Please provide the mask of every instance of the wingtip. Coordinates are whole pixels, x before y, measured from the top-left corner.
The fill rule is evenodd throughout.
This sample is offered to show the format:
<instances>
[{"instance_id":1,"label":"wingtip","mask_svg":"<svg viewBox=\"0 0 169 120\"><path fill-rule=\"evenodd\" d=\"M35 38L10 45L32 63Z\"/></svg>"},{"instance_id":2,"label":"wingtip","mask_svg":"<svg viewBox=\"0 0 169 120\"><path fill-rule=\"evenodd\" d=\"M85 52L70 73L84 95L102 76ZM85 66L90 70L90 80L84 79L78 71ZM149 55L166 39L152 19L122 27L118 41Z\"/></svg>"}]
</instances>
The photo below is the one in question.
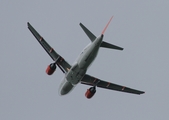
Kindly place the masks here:
<instances>
[{"instance_id":1,"label":"wingtip","mask_svg":"<svg viewBox=\"0 0 169 120\"><path fill-rule=\"evenodd\" d=\"M144 94L146 92L142 91L139 95Z\"/></svg>"},{"instance_id":2,"label":"wingtip","mask_svg":"<svg viewBox=\"0 0 169 120\"><path fill-rule=\"evenodd\" d=\"M80 22L79 25L82 26L84 25Z\"/></svg>"},{"instance_id":3,"label":"wingtip","mask_svg":"<svg viewBox=\"0 0 169 120\"><path fill-rule=\"evenodd\" d=\"M27 26L31 25L29 24L31 23L27 22Z\"/></svg>"}]
</instances>

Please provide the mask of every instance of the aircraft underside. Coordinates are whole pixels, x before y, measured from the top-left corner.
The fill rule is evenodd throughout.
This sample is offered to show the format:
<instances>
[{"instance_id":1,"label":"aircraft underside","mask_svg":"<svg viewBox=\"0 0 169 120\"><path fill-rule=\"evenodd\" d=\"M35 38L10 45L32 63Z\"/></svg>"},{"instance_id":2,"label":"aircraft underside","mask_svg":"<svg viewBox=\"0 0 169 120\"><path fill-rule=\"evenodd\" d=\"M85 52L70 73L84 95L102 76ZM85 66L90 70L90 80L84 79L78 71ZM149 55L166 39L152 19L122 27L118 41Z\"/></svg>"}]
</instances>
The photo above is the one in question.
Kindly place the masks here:
<instances>
[{"instance_id":1,"label":"aircraft underside","mask_svg":"<svg viewBox=\"0 0 169 120\"><path fill-rule=\"evenodd\" d=\"M79 83L91 86L86 92L85 94L86 98L92 98L93 96L96 92L96 87L123 92L125 92L139 95L145 93L142 91L119 85L109 82L105 81L87 74L86 73L87 70L96 57L98 52L101 47L112 49L121 50L123 50L123 48L117 46L106 42L104 41L103 40L104 33L113 17L112 17L104 29L99 37L97 37L90 31L81 23L80 24L80 25L84 31L91 41L91 44L86 47L80 55L78 59L75 63L75 64L71 66L68 62L53 49L45 40L30 24L31 23L27 23L28 27L28 28L51 58L54 62L47 66L46 72L48 75L52 75L55 71L58 66L62 72L63 72L65 76L59 88L59 94L61 95L65 95L67 94Z\"/></svg>"}]
</instances>

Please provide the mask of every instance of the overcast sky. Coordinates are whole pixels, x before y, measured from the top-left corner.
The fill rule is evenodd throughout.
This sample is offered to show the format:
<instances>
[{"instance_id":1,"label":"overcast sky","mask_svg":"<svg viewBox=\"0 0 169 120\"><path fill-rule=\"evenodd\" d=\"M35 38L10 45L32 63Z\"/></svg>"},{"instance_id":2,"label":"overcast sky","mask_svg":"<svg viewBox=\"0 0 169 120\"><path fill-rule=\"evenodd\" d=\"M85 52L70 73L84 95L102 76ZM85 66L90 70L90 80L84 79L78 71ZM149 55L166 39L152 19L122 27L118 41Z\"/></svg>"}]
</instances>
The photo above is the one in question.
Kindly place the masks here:
<instances>
[{"instance_id":1,"label":"overcast sky","mask_svg":"<svg viewBox=\"0 0 169 120\"><path fill-rule=\"evenodd\" d=\"M0 53L1 57L0 64L0 119L3 120L89 120L167 120L169 117L169 31L169 0L101 0L95 1L87 0L83 1L75 0L71 1L47 0L15 0L11 1L7 0L1 0L0 5ZM58 68L52 76L46 75L45 71L47 66L53 61L39 44L27 28L27 22L30 22L35 29L40 33L51 46L71 64L72 64L82 50L90 41L78 24L81 22L98 37L113 14L114 17L105 34L104 41L123 47L123 51L112 50L101 48L96 59L87 72L89 74L107 81L118 84L123 85L147 92L142 95L136 95L107 90L98 88L97 92L93 98L89 100L85 98L85 93L89 86L79 84L70 94L62 97L58 95L59 84L64 77L64 75Z\"/></svg>"}]
</instances>

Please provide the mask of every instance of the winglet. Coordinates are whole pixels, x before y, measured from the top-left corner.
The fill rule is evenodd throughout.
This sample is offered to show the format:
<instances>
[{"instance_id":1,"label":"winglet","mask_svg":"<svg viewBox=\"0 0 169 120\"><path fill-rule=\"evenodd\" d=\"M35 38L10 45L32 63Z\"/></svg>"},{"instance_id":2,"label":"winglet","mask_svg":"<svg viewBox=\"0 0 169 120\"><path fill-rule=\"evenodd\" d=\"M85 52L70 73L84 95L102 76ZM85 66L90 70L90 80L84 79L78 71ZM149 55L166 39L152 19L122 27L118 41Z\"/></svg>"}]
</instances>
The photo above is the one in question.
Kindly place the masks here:
<instances>
[{"instance_id":1,"label":"winglet","mask_svg":"<svg viewBox=\"0 0 169 120\"><path fill-rule=\"evenodd\" d=\"M114 16L112 16L107 24L101 34L103 35L111 21L113 17Z\"/></svg>"}]
</instances>

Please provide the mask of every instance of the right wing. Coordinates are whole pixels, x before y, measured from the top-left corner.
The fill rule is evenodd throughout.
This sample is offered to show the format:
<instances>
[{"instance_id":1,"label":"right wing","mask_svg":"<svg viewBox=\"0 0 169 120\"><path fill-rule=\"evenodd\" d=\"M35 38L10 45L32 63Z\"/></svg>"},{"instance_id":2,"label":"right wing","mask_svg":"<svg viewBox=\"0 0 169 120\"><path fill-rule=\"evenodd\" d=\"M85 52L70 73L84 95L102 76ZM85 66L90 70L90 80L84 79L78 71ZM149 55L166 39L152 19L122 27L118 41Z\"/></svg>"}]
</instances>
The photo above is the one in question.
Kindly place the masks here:
<instances>
[{"instance_id":1,"label":"right wing","mask_svg":"<svg viewBox=\"0 0 169 120\"><path fill-rule=\"evenodd\" d=\"M31 25L28 21L27 26L28 24L28 28L35 37L37 40L49 55L56 63L59 67L64 73L68 71L71 67L71 65L65 61L63 57L62 57L57 53L55 51L44 39Z\"/></svg>"},{"instance_id":2,"label":"right wing","mask_svg":"<svg viewBox=\"0 0 169 120\"><path fill-rule=\"evenodd\" d=\"M123 86L108 82L104 81L99 79L86 74L81 81L81 84L90 85L91 86L95 86L107 89L119 91L124 92L136 94L142 94L145 92L133 89Z\"/></svg>"}]
</instances>

